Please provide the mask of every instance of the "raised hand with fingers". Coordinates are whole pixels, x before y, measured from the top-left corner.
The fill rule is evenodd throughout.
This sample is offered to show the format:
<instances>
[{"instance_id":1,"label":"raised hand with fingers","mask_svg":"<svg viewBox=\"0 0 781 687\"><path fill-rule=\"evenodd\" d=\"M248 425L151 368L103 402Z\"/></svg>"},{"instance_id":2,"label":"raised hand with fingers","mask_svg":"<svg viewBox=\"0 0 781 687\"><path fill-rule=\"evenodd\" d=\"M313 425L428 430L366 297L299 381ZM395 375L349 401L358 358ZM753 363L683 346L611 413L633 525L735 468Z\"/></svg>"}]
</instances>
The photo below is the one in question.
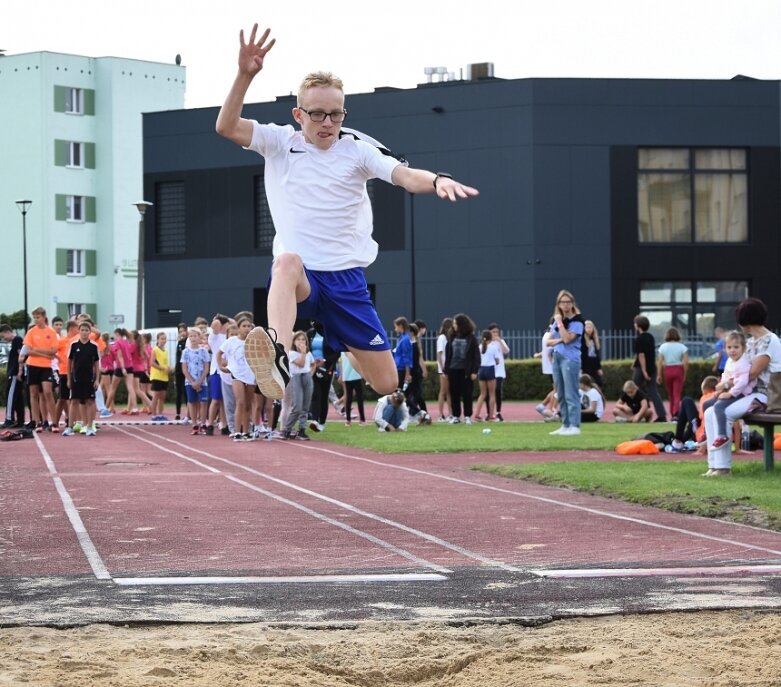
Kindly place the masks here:
<instances>
[{"instance_id":1,"label":"raised hand with fingers","mask_svg":"<svg viewBox=\"0 0 781 687\"><path fill-rule=\"evenodd\" d=\"M275 44L276 39L267 40L270 34L270 28L266 28L256 43L256 36L258 28L257 22L253 27L249 39L249 41L245 42L243 29L240 32L240 48L238 64L240 72L253 76L257 74L263 67L264 59L266 55Z\"/></svg>"}]
</instances>

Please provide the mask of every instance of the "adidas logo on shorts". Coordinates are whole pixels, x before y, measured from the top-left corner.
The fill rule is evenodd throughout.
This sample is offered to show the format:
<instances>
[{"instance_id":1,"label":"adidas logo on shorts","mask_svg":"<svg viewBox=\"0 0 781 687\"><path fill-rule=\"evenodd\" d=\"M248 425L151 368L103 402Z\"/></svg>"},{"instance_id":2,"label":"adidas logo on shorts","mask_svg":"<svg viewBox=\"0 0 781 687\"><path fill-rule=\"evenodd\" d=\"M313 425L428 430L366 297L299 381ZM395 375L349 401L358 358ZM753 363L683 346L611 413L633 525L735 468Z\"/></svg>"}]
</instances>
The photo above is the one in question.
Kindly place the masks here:
<instances>
[{"instance_id":1,"label":"adidas logo on shorts","mask_svg":"<svg viewBox=\"0 0 781 687\"><path fill-rule=\"evenodd\" d=\"M372 339L369 343L370 346L374 346L381 345L385 343L383 338L378 334Z\"/></svg>"}]
</instances>

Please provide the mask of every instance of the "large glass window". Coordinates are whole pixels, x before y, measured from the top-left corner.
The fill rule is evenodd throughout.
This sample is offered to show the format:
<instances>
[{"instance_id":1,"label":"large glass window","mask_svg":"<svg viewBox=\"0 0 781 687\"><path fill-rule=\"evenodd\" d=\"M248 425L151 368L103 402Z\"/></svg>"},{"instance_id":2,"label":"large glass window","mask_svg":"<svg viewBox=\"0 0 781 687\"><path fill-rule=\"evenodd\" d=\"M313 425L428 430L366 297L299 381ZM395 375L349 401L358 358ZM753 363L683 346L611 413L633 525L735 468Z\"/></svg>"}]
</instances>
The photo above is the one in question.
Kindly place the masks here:
<instances>
[{"instance_id":1,"label":"large glass window","mask_svg":"<svg viewBox=\"0 0 781 687\"><path fill-rule=\"evenodd\" d=\"M716 325L726 329L735 329L735 308L738 303L749 295L748 281L703 282L681 281L672 282L650 281L641 283L640 304L641 313L649 318L652 334L659 340L664 338L664 334L669 327L676 327L686 334L707 338L711 336Z\"/></svg>"},{"instance_id":2,"label":"large glass window","mask_svg":"<svg viewBox=\"0 0 781 687\"><path fill-rule=\"evenodd\" d=\"M155 217L156 221L155 250L157 254L184 254L186 247L186 238L185 187L182 181L157 183L155 190Z\"/></svg>"},{"instance_id":3,"label":"large glass window","mask_svg":"<svg viewBox=\"0 0 781 687\"><path fill-rule=\"evenodd\" d=\"M715 149L641 148L638 152L638 233L640 243L744 243L748 241L748 176L746 150L733 148Z\"/></svg>"}]
</instances>

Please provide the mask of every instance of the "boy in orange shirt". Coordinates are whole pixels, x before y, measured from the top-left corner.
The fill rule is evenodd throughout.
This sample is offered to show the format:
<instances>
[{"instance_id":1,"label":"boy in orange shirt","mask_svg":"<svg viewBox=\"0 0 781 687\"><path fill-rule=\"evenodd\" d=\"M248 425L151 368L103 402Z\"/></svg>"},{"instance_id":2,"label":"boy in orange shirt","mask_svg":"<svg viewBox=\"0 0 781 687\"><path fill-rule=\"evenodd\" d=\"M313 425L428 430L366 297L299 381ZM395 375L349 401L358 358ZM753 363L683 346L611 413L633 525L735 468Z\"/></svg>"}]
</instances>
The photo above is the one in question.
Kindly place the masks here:
<instances>
[{"instance_id":1,"label":"boy in orange shirt","mask_svg":"<svg viewBox=\"0 0 781 687\"><path fill-rule=\"evenodd\" d=\"M27 358L28 374L27 381L30 397L32 421L37 424L36 431L51 430L47 419L54 416L55 405L52 389L52 360L57 353L58 337L54 329L47 324L46 310L42 307L37 307L32 313L34 324L25 335L23 343L27 348Z\"/></svg>"}]
</instances>

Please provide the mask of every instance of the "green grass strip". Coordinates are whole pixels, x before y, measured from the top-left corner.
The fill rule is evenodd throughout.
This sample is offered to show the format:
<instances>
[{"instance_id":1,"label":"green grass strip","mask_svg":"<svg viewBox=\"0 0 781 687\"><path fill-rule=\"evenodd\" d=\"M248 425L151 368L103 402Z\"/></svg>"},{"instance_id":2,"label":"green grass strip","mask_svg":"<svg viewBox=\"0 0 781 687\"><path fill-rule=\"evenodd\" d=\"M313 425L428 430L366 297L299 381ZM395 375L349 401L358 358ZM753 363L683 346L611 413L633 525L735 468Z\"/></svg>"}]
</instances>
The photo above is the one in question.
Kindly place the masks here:
<instances>
[{"instance_id":1,"label":"green grass strip","mask_svg":"<svg viewBox=\"0 0 781 687\"><path fill-rule=\"evenodd\" d=\"M628 462L560 462L498 465L477 465L472 469L515 479L528 480L542 484L566 488L677 512L724 519L781 531L781 470L765 474L762 462L733 462L733 475L729 477L709 478L701 476L707 467L704 460L697 462L664 462L658 461Z\"/></svg>"},{"instance_id":2,"label":"green grass strip","mask_svg":"<svg viewBox=\"0 0 781 687\"><path fill-rule=\"evenodd\" d=\"M584 450L613 450L620 443L652 431L670 431L675 427L671 424L649 424L637 425L606 423L589 424L582 427L582 434L574 437L553 437L549 433L559 427L559 423L527 422L481 423L452 425L437 422L423 426L410 425L407 432L380 433L372 421L363 426L355 423L346 428L344 422L328 420L325 432L313 435L318 439L350 447L363 448L384 453L432 453ZM483 429L490 429L490 433L483 433Z\"/></svg>"}]
</instances>

